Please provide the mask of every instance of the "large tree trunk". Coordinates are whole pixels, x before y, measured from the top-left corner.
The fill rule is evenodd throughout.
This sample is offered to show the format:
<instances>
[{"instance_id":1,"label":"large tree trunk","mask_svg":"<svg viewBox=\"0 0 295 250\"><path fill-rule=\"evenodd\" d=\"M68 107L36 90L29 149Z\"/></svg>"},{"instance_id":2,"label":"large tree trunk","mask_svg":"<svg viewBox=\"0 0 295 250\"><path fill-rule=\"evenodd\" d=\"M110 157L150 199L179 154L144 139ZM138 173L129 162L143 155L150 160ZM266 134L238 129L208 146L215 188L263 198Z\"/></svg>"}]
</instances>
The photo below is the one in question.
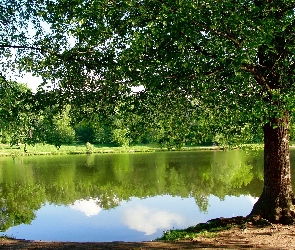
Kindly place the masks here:
<instances>
[{"instance_id":1,"label":"large tree trunk","mask_svg":"<svg viewBox=\"0 0 295 250\"><path fill-rule=\"evenodd\" d=\"M258 201L254 206L250 216L259 216L270 221L270 222L287 224L292 222L294 217L294 198L291 181L290 155L289 144L289 116L288 112L285 112L282 118L274 118L264 126L264 186L263 191Z\"/></svg>"}]
</instances>

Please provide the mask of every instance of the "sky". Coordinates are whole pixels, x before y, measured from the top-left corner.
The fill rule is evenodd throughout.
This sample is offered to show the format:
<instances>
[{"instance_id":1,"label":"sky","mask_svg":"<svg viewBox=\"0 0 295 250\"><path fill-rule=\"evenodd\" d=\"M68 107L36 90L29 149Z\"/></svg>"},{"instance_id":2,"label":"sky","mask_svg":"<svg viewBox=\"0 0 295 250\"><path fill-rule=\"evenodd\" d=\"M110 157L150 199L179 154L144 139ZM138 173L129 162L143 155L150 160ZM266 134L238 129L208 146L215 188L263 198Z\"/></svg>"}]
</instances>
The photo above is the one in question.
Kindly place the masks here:
<instances>
[{"instance_id":1,"label":"sky","mask_svg":"<svg viewBox=\"0 0 295 250\"><path fill-rule=\"evenodd\" d=\"M40 83L41 85L42 81L42 78L40 77L36 77L34 76L30 73L26 73L23 77L19 77L15 79L16 81L20 83L24 83L34 92L36 92L37 89ZM132 87L132 91L135 92L139 92L144 90L144 87L142 86L138 86L136 87Z\"/></svg>"},{"instance_id":2,"label":"sky","mask_svg":"<svg viewBox=\"0 0 295 250\"><path fill-rule=\"evenodd\" d=\"M40 77L34 77L31 73L27 73L22 77L20 77L16 78L16 81L20 83L24 83L28 85L27 86L33 90L33 92L36 92L36 90L39 84L42 83L42 78Z\"/></svg>"}]
</instances>

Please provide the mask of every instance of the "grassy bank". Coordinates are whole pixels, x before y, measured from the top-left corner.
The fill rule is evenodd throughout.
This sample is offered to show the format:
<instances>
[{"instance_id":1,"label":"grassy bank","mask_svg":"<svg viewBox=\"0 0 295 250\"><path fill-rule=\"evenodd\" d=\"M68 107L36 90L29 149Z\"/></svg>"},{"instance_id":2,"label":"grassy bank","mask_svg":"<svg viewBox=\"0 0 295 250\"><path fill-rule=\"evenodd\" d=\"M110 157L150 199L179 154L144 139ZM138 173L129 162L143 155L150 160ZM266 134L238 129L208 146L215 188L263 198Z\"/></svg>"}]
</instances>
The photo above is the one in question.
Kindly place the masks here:
<instances>
[{"instance_id":1,"label":"grassy bank","mask_svg":"<svg viewBox=\"0 0 295 250\"><path fill-rule=\"evenodd\" d=\"M192 240L198 237L202 237L211 238L217 236L219 232L227 230L234 228L238 228L241 230L245 230L249 227L255 227L260 228L269 226L273 225L265 219L258 217L249 217L237 216L230 218L222 218L224 217L209 220L205 223L200 223L194 226L189 227L185 229L176 229L164 231L163 236L157 239L158 240L170 241L187 240Z\"/></svg>"},{"instance_id":2,"label":"grassy bank","mask_svg":"<svg viewBox=\"0 0 295 250\"><path fill-rule=\"evenodd\" d=\"M0 156L14 156L37 155L51 155L74 154L91 154L96 153L94 154L111 153L125 153L146 152L167 151L167 149L163 149L154 144L148 145L141 145L126 147L111 147L107 146L95 145L88 143L82 145L81 144L63 145L59 149L53 145L45 144L37 144L33 146L30 145L25 147L25 145L21 144L17 146L10 146L6 144L0 144ZM205 150L218 150L218 147L205 147L199 146L197 147L183 147L180 151ZM171 149L174 151L175 149Z\"/></svg>"}]
</instances>

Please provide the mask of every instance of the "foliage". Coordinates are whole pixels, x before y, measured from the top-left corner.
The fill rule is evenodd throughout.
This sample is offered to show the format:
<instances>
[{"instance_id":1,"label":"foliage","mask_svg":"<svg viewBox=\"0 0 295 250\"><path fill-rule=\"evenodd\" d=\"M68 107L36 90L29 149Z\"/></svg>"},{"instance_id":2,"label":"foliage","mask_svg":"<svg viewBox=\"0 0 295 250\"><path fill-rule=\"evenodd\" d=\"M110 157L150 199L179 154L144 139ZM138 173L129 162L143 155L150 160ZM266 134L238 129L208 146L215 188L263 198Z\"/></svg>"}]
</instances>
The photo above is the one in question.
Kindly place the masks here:
<instances>
[{"instance_id":1,"label":"foliage","mask_svg":"<svg viewBox=\"0 0 295 250\"><path fill-rule=\"evenodd\" d=\"M0 55L9 58L9 49L17 49L21 52L15 57L21 70L32 71L57 84L68 101L81 108L81 112L87 115L95 110L101 114L110 115L122 100L133 102L138 95L132 91L132 86L144 86L145 95L140 97L141 102L152 96L173 97L175 101L182 97L200 104L205 120L210 122L208 129L213 135L218 131L227 142L234 138L233 143L250 139L271 117L280 116L283 110L293 111L294 103L291 92L293 91L293 52L294 48L293 29L293 1L289 0L274 3L257 0L249 2L228 0L224 1L168 1L162 2L152 1L114 1L108 4L103 1L82 1L69 4L62 0L45 3L41 1L22 1L24 8L19 8L20 1L6 1L5 14L2 18L3 23L7 23L5 39L0 45L5 51ZM165 98L157 98L158 108L164 112L174 107L165 106ZM33 27L30 39L21 32L28 24L28 20ZM182 100L174 111L186 109L186 105ZM10 35L16 30L15 35Z\"/></svg>"},{"instance_id":2,"label":"foliage","mask_svg":"<svg viewBox=\"0 0 295 250\"><path fill-rule=\"evenodd\" d=\"M50 106L40 111L39 116L36 120L34 124L34 130L32 131L32 135L36 142L45 142L54 145L59 148L63 144L69 144L73 142L75 138L75 132L71 125L71 118L69 117L70 107L68 106L64 108L61 112L56 106Z\"/></svg>"},{"instance_id":3,"label":"foliage","mask_svg":"<svg viewBox=\"0 0 295 250\"><path fill-rule=\"evenodd\" d=\"M46 142L52 142L56 145L60 147L63 144L69 144L73 142L75 135L74 129L70 126L71 120L68 114L69 112L69 107L66 107L64 111L59 115L53 117L53 124L54 126L51 137L53 139L50 139Z\"/></svg>"},{"instance_id":4,"label":"foliage","mask_svg":"<svg viewBox=\"0 0 295 250\"><path fill-rule=\"evenodd\" d=\"M95 134L93 130L90 125L85 122L81 122L75 126L75 131L76 137L78 140L79 141L87 143L88 142L93 143L95 140Z\"/></svg>"},{"instance_id":5,"label":"foliage","mask_svg":"<svg viewBox=\"0 0 295 250\"><path fill-rule=\"evenodd\" d=\"M281 115L281 108L291 110L294 105L293 100L289 94L293 87L287 83L292 82L292 52L293 48L292 29L292 2L286 0L277 4L239 1L234 3L229 0L220 2L210 1L164 2L136 1L114 2L107 4L103 1L83 2L79 5L73 2L71 7L64 8L65 2L61 0L45 5L31 4L27 15L19 12L20 17L32 20L35 31L31 46L37 49L29 51L36 55L23 58L22 69L37 72L46 79L58 84L69 101L87 115L95 110L102 114L111 114L124 99L134 112L138 112L138 102L145 106L147 111L156 109L163 114L167 112L185 113L191 102L196 103L200 116L192 116L208 127L205 133L198 133L197 141L205 134L210 135L222 134L223 143L236 143L252 140L253 134L261 134L261 126L275 114ZM161 122L164 133L160 140L164 143L181 144L188 131L181 131L188 126L181 126L182 121L174 123L154 112L147 121ZM144 86L144 95L132 92L132 86ZM277 74L281 76L279 85L266 83ZM50 29L42 30L41 22L52 24ZM273 63L263 60L263 54L267 57L272 57ZM19 34L19 38L28 46L29 41ZM179 104L170 106L170 98ZM151 98L156 98L154 102L158 106L152 105ZM183 138L173 138L181 133ZM279 98L280 106L274 105ZM72 42L66 42L70 37Z\"/></svg>"},{"instance_id":6,"label":"foliage","mask_svg":"<svg viewBox=\"0 0 295 250\"><path fill-rule=\"evenodd\" d=\"M19 70L30 72L43 77L45 83L49 80L61 99L70 104L85 117L98 115L108 120L122 114L129 126L121 126L115 129L113 138L120 144L128 145L133 142L133 131L132 127L133 117L147 111L147 119L135 122L141 129L152 120L157 126L157 140L169 148L173 145L179 147L186 142L187 136L206 141L210 138L219 138L221 144L236 145L253 141L255 136L261 137L264 132L265 148L265 188L261 199L254 212L262 214L274 222L284 222L293 220L291 205L294 201L291 182L288 141L289 141L289 117L294 115L295 103L294 95L295 65L294 59L295 45L294 33L295 5L293 0L272 1L256 0L252 1L238 0L161 1L137 0L92 1L80 0L70 2L63 0L50 1L36 0L5 0L7 7L1 7L6 13L0 17L3 39L0 43L1 52L0 56L5 59L3 65L13 69L12 65ZM175 118L172 114L186 114L193 103L195 124L182 118L186 115ZM193 135L186 129L192 126L197 131ZM31 24L31 35L23 32ZM144 90L136 93L133 88L140 86ZM15 48L18 52L12 57Z\"/></svg>"},{"instance_id":7,"label":"foliage","mask_svg":"<svg viewBox=\"0 0 295 250\"><path fill-rule=\"evenodd\" d=\"M22 189L15 185L2 185L2 192L6 193L6 197L3 197L0 203L0 207L1 211L0 216L1 220L0 231L7 231L10 227L24 223L25 224L30 224L35 217L35 211L39 209L44 201L45 194L45 190L41 186L22 183ZM8 194L7 191L7 190L11 191Z\"/></svg>"},{"instance_id":8,"label":"foliage","mask_svg":"<svg viewBox=\"0 0 295 250\"><path fill-rule=\"evenodd\" d=\"M129 146L131 142L129 138L129 133L130 133L128 129L121 129L117 128L119 129L114 129L112 132L112 141L119 146Z\"/></svg>"},{"instance_id":9,"label":"foliage","mask_svg":"<svg viewBox=\"0 0 295 250\"><path fill-rule=\"evenodd\" d=\"M145 103L149 108L148 110L141 102L137 102L137 112L141 109L140 114L135 114L136 110L130 111L124 106L117 110L115 115L109 118L108 124L104 123L102 119L97 117L88 119L84 118L79 122L75 116L75 111L68 105L61 109L59 105L48 103L48 105L43 104L39 106L37 99L34 103L30 103L31 98L33 97L31 91L23 85L15 82L7 83L12 85L10 89L3 82L2 113L2 126L1 139L3 143L8 143L15 144L19 142L31 144L42 142L50 143L59 147L63 144L71 143L75 139L79 142L88 142L92 143L122 145L127 146L131 144L139 143L143 142L148 143L153 142L157 143L162 147L170 149L173 148L179 149L186 144L197 144L206 139L212 141L212 137L206 136L205 126L201 120L202 115L197 112L193 104L189 105L186 110L181 110L177 109L180 102L185 102L185 99L176 101L166 98L165 106L166 112L162 113L160 109L155 109L158 102L155 97L152 97L149 104ZM19 88L20 94L12 87ZM215 136L215 141L221 143ZM128 112L135 112L128 116ZM35 98L41 98L38 94ZM159 100L164 97L158 96ZM74 127L75 131L71 128Z\"/></svg>"},{"instance_id":10,"label":"foliage","mask_svg":"<svg viewBox=\"0 0 295 250\"><path fill-rule=\"evenodd\" d=\"M85 117L82 121L77 124L72 124L75 128L76 137L77 141L87 143L87 142L99 144L111 144L112 142L112 132L110 127L106 125L102 125L102 124L96 121L91 120L87 120Z\"/></svg>"},{"instance_id":11,"label":"foliage","mask_svg":"<svg viewBox=\"0 0 295 250\"><path fill-rule=\"evenodd\" d=\"M0 119L1 141L5 143L9 143L13 145L26 142L27 138L29 138L31 134L31 121L34 116L29 100L31 99L32 95L31 91L25 84L21 84L14 82L9 82L0 79Z\"/></svg>"},{"instance_id":12,"label":"foliage","mask_svg":"<svg viewBox=\"0 0 295 250\"><path fill-rule=\"evenodd\" d=\"M101 127L97 127L94 129L95 135L95 141L99 144L110 144L111 142L111 133L112 133L109 127L107 126L99 126Z\"/></svg>"}]
</instances>

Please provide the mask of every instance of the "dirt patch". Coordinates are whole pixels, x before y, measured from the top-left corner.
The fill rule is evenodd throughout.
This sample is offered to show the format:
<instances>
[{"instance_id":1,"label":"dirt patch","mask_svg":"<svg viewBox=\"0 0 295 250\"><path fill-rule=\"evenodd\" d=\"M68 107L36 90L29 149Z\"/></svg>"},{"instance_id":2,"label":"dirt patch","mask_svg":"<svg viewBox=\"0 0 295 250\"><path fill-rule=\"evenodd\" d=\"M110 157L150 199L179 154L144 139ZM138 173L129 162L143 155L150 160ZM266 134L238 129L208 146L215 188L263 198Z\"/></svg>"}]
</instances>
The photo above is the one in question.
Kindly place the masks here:
<instances>
[{"instance_id":1,"label":"dirt patch","mask_svg":"<svg viewBox=\"0 0 295 250\"><path fill-rule=\"evenodd\" d=\"M278 224L261 227L248 225L244 230L239 227L234 227L228 230L221 231L211 238L198 237L189 241L165 242L101 242L97 243L91 242L80 243L66 242L52 242L30 241L23 240L3 239L0 240L0 248L3 249L124 249L202 249L245 249L249 248L256 249L295 249L295 225L289 225L289 226Z\"/></svg>"}]
</instances>

